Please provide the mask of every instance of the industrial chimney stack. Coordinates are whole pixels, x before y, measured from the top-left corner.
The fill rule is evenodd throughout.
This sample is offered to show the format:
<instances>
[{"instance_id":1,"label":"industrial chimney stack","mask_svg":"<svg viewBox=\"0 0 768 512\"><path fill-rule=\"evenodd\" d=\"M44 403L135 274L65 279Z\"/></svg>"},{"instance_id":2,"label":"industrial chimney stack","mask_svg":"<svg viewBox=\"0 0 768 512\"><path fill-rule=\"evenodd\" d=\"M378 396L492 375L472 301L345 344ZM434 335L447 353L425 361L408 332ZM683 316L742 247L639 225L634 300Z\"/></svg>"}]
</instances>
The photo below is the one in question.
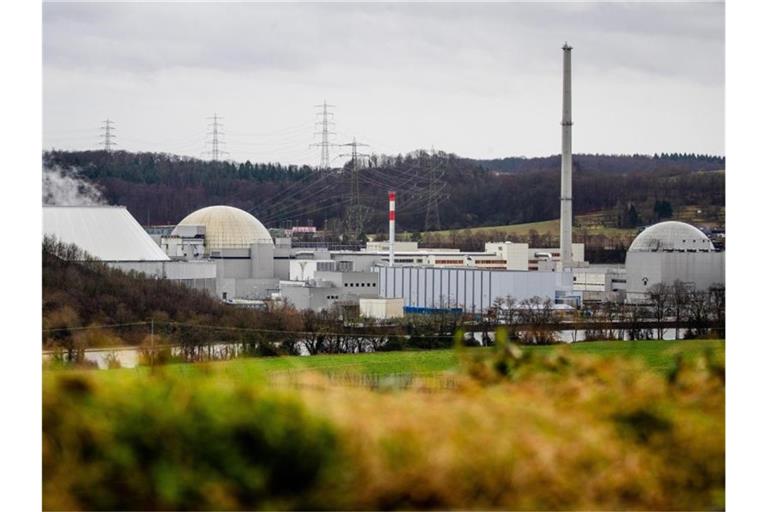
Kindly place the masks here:
<instances>
[{"instance_id":1,"label":"industrial chimney stack","mask_svg":"<svg viewBox=\"0 0 768 512\"><path fill-rule=\"evenodd\" d=\"M571 134L572 128L571 105L571 47L566 42L563 48L563 106L562 123L561 191L560 232L560 247L561 265L563 269L571 267L572 263L572 151Z\"/></svg>"},{"instance_id":2,"label":"industrial chimney stack","mask_svg":"<svg viewBox=\"0 0 768 512\"><path fill-rule=\"evenodd\" d=\"M395 234L395 192L390 190L389 195L389 266L394 266Z\"/></svg>"}]
</instances>

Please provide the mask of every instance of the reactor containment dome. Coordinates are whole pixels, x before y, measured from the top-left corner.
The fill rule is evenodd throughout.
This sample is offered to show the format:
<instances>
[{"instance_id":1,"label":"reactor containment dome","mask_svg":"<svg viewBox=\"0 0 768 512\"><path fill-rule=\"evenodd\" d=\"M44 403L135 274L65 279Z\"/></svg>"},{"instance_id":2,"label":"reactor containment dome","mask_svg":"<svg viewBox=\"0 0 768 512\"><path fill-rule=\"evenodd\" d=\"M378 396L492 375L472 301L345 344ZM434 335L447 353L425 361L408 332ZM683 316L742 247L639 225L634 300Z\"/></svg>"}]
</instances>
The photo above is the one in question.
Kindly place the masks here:
<instances>
[{"instance_id":1,"label":"reactor containment dome","mask_svg":"<svg viewBox=\"0 0 768 512\"><path fill-rule=\"evenodd\" d=\"M264 225L252 215L240 209L228 206L219 205L202 208L192 213L179 222L172 235L177 234L178 226L201 225L205 227L205 244L208 251L226 249L246 248L256 243L261 243L274 245L271 235Z\"/></svg>"},{"instance_id":2,"label":"reactor containment dome","mask_svg":"<svg viewBox=\"0 0 768 512\"><path fill-rule=\"evenodd\" d=\"M651 226L642 231L634 240L630 246L627 252L714 252L715 248L710 240L702 231L691 225L677 221L666 221Z\"/></svg>"}]
</instances>

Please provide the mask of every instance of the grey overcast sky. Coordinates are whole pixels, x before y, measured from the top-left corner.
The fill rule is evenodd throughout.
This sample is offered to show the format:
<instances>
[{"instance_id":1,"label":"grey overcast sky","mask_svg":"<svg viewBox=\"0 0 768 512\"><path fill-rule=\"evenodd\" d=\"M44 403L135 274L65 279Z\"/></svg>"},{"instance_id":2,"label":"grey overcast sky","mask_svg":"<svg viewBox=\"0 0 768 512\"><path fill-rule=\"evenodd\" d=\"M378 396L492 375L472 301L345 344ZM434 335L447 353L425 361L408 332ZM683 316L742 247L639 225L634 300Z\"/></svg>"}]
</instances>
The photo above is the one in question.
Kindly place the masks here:
<instances>
[{"instance_id":1,"label":"grey overcast sky","mask_svg":"<svg viewBox=\"0 0 768 512\"><path fill-rule=\"evenodd\" d=\"M468 157L541 156L560 153L560 135L562 43L567 40L573 49L573 151L581 153L692 152L724 155L724 3L699 3L335 4L212 4L46 3L43 8L43 142L45 148L82 149L98 147L101 120L108 118L115 121L118 148L200 156L206 148L207 117L215 112L223 117L224 147L232 160L319 164L319 149L312 149L316 105L325 99L335 106L336 143L356 139L369 143L371 152L391 154L432 147Z\"/></svg>"}]
</instances>

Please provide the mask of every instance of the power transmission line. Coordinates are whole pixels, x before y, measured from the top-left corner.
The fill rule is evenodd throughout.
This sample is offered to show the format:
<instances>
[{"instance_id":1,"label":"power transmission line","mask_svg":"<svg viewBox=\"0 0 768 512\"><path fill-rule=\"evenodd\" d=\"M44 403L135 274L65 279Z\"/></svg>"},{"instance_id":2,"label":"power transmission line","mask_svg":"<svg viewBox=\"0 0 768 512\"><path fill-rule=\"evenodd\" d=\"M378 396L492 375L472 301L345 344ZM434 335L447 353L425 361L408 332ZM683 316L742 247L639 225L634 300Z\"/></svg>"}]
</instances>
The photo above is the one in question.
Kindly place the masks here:
<instances>
[{"instance_id":1,"label":"power transmission line","mask_svg":"<svg viewBox=\"0 0 768 512\"><path fill-rule=\"evenodd\" d=\"M335 115L327 109L335 107L334 105L330 105L324 100L322 105L315 105L315 108L322 108L322 110L315 115L320 116L320 120L315 123L316 128L319 124L320 130L313 135L321 135L321 142L311 144L310 147L320 147L321 151L321 155L320 170L326 170L330 168L330 162L329 149L332 144L330 142L330 136L336 133L329 130L329 126L335 129L335 123L329 119Z\"/></svg>"},{"instance_id":2,"label":"power transmission line","mask_svg":"<svg viewBox=\"0 0 768 512\"><path fill-rule=\"evenodd\" d=\"M440 224L438 196L437 192L438 186L438 177L434 161L435 153L433 147L431 154L426 158L429 158L428 177L427 208L425 218L424 231L440 230Z\"/></svg>"},{"instance_id":3,"label":"power transmission line","mask_svg":"<svg viewBox=\"0 0 768 512\"><path fill-rule=\"evenodd\" d=\"M229 153L221 149L220 146L226 144L219 138L224 135L220 128L223 125L220 123L221 117L215 113L212 117L206 118L213 121L208 125L211 130L207 135L211 136L211 139L209 143L211 148L209 151L206 151L202 154L208 154L211 156L211 160L215 161L219 161L221 156L229 154Z\"/></svg>"},{"instance_id":4,"label":"power transmission line","mask_svg":"<svg viewBox=\"0 0 768 512\"><path fill-rule=\"evenodd\" d=\"M114 122L109 119L106 119L101 126L103 132L100 137L102 141L104 151L109 153L116 144L113 140L117 137L113 133L115 129L114 126Z\"/></svg>"},{"instance_id":5,"label":"power transmission line","mask_svg":"<svg viewBox=\"0 0 768 512\"><path fill-rule=\"evenodd\" d=\"M368 144L358 143L354 137L352 142L339 145L351 148L351 153L341 154L342 157L347 156L351 157L351 167L349 173L350 184L349 197L349 201L346 212L346 228L348 235L351 239L356 239L362 234L364 221L363 217L364 211L360 203L359 182L359 157L369 157L371 155L358 153L358 146L369 146Z\"/></svg>"}]
</instances>

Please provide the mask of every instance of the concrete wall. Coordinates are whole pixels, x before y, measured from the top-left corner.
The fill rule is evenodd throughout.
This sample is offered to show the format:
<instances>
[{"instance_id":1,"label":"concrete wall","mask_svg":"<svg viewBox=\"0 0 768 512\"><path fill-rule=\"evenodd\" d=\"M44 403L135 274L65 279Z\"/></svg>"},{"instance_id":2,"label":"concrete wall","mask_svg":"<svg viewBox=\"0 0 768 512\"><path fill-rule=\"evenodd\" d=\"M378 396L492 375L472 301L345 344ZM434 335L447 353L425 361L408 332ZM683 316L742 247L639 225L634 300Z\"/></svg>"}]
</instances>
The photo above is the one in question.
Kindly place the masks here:
<instances>
[{"instance_id":1,"label":"concrete wall","mask_svg":"<svg viewBox=\"0 0 768 512\"><path fill-rule=\"evenodd\" d=\"M289 260L289 280L294 281L304 281L312 279L315 279L315 275L318 269L318 264L330 263L335 267L335 261L331 260L319 260L297 259L295 260Z\"/></svg>"},{"instance_id":2,"label":"concrete wall","mask_svg":"<svg viewBox=\"0 0 768 512\"><path fill-rule=\"evenodd\" d=\"M139 261L137 262L108 262L109 267L117 268L125 272L134 271L139 272L150 278L167 279L179 282L191 288L205 291L216 296L216 264L206 261L161 261L157 262Z\"/></svg>"},{"instance_id":3,"label":"concrete wall","mask_svg":"<svg viewBox=\"0 0 768 512\"><path fill-rule=\"evenodd\" d=\"M384 261L387 257L382 255L370 254L362 252L355 253L345 252L341 252L337 253L330 253L331 260L340 261L351 261L353 266L352 271L370 271L372 266L379 261Z\"/></svg>"},{"instance_id":4,"label":"concrete wall","mask_svg":"<svg viewBox=\"0 0 768 512\"><path fill-rule=\"evenodd\" d=\"M367 251L377 252L388 251L390 243L388 241L381 241L367 242L365 249ZM394 246L395 252L410 251L414 251L418 250L418 243L416 242L396 241Z\"/></svg>"},{"instance_id":5,"label":"concrete wall","mask_svg":"<svg viewBox=\"0 0 768 512\"><path fill-rule=\"evenodd\" d=\"M488 308L495 299L510 296L518 301L536 296L553 300L560 295L572 294L572 276L570 272L536 272L470 269L427 268L421 267L382 267L373 269L379 273L379 296L388 298L403 297L406 306L434 308L447 307L459 307L465 310L478 312Z\"/></svg>"},{"instance_id":6,"label":"concrete wall","mask_svg":"<svg viewBox=\"0 0 768 512\"><path fill-rule=\"evenodd\" d=\"M493 253L503 258L507 261L507 270L516 270L523 271L528 270L528 243L499 242L485 243L485 251L489 253Z\"/></svg>"},{"instance_id":7,"label":"concrete wall","mask_svg":"<svg viewBox=\"0 0 768 512\"><path fill-rule=\"evenodd\" d=\"M185 279L211 279L216 277L216 266L213 262L203 261L124 261L122 262L112 262L108 263L109 266L120 269L127 272L132 270L153 277L176 280Z\"/></svg>"},{"instance_id":8,"label":"concrete wall","mask_svg":"<svg viewBox=\"0 0 768 512\"><path fill-rule=\"evenodd\" d=\"M626 281L627 298L631 300L642 300L650 287L657 283L673 284L675 280L693 284L697 289L706 289L715 284L725 284L725 252L628 252L626 262Z\"/></svg>"},{"instance_id":9,"label":"concrete wall","mask_svg":"<svg viewBox=\"0 0 768 512\"><path fill-rule=\"evenodd\" d=\"M377 273L373 272L334 272L318 271L314 274L316 279L328 282L340 289L346 294L351 294L360 297L375 297L379 296L378 288L379 282Z\"/></svg>"},{"instance_id":10,"label":"concrete wall","mask_svg":"<svg viewBox=\"0 0 768 512\"><path fill-rule=\"evenodd\" d=\"M528 254L529 259L533 259L536 252L547 252L552 253L554 261L560 261L560 251L559 247L551 248L533 248L529 247ZM584 262L584 243L572 243L572 258L573 262Z\"/></svg>"},{"instance_id":11,"label":"concrete wall","mask_svg":"<svg viewBox=\"0 0 768 512\"><path fill-rule=\"evenodd\" d=\"M385 319L402 318L404 315L404 300L401 298L361 298L359 302L361 316L376 319Z\"/></svg>"},{"instance_id":12,"label":"concrete wall","mask_svg":"<svg viewBox=\"0 0 768 512\"><path fill-rule=\"evenodd\" d=\"M275 250L272 244L262 243L256 243L247 248L225 249L216 252L211 261L216 267L216 295L220 298L235 299L233 298L256 299L268 298L270 292L277 290L279 279L275 277L273 256Z\"/></svg>"},{"instance_id":13,"label":"concrete wall","mask_svg":"<svg viewBox=\"0 0 768 512\"><path fill-rule=\"evenodd\" d=\"M203 258L205 254L204 239L196 239L184 238L176 236L171 237L162 237L159 244L166 254L173 259L177 258L190 259L194 259Z\"/></svg>"},{"instance_id":14,"label":"concrete wall","mask_svg":"<svg viewBox=\"0 0 768 512\"><path fill-rule=\"evenodd\" d=\"M256 243L251 245L250 249L251 269L251 273L250 277L255 278L272 278L275 276L274 271L274 246L270 243Z\"/></svg>"},{"instance_id":15,"label":"concrete wall","mask_svg":"<svg viewBox=\"0 0 768 512\"><path fill-rule=\"evenodd\" d=\"M345 300L345 296L338 288L332 287L297 286L293 284L286 285L281 283L280 288L280 292L283 298L299 310L305 310L310 309L318 312L323 310L332 308L334 304L340 300Z\"/></svg>"},{"instance_id":16,"label":"concrete wall","mask_svg":"<svg viewBox=\"0 0 768 512\"><path fill-rule=\"evenodd\" d=\"M250 278L248 279L239 279L235 280L235 298L256 299L264 299L269 298L270 294L279 290L279 280L275 278Z\"/></svg>"},{"instance_id":17,"label":"concrete wall","mask_svg":"<svg viewBox=\"0 0 768 512\"><path fill-rule=\"evenodd\" d=\"M204 291L211 295L211 296L216 297L216 279L178 279L176 281L190 288Z\"/></svg>"}]
</instances>

